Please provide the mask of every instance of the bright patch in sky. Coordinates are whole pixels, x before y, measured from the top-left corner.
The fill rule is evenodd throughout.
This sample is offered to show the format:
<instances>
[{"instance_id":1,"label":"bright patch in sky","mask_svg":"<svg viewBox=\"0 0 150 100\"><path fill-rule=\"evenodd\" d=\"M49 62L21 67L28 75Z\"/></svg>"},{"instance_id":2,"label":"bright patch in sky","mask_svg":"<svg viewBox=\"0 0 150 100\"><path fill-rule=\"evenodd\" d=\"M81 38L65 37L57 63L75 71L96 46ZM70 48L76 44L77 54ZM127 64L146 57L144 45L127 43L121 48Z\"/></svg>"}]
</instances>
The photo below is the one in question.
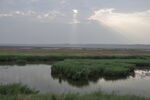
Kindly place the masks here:
<instances>
[{"instance_id":1,"label":"bright patch in sky","mask_svg":"<svg viewBox=\"0 0 150 100\"><path fill-rule=\"evenodd\" d=\"M112 29L116 31L126 37L131 38L132 38L133 41L134 39L138 42L142 41L143 40L148 41L150 36L150 10L148 10L140 12L126 13L116 12L114 8L109 8L111 9L102 9L95 11L93 15L89 17L89 20L93 20L97 21L101 24L107 26Z\"/></svg>"},{"instance_id":2,"label":"bright patch in sky","mask_svg":"<svg viewBox=\"0 0 150 100\"><path fill-rule=\"evenodd\" d=\"M80 13L79 12L77 9L73 9L73 13L76 14Z\"/></svg>"},{"instance_id":3,"label":"bright patch in sky","mask_svg":"<svg viewBox=\"0 0 150 100\"><path fill-rule=\"evenodd\" d=\"M68 23L70 24L79 24L80 22L77 17L79 12L77 9L73 9L72 12L73 10L73 18L71 22Z\"/></svg>"}]
</instances>

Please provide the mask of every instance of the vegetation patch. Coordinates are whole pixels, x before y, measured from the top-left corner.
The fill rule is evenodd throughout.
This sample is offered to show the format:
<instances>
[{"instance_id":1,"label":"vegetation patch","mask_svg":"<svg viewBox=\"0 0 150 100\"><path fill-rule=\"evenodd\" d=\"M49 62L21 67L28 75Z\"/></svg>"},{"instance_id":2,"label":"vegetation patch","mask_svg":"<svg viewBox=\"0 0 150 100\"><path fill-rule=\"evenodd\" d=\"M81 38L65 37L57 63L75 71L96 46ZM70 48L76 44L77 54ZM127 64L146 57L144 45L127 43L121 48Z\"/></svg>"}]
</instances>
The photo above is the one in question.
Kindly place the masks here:
<instances>
[{"instance_id":1,"label":"vegetation patch","mask_svg":"<svg viewBox=\"0 0 150 100\"><path fill-rule=\"evenodd\" d=\"M39 92L33 89L31 89L25 85L24 85L17 83L15 84L10 84L4 85L0 85L0 95L10 95L23 94L35 94ZM0 98L0 100L1 100L1 99Z\"/></svg>"},{"instance_id":2,"label":"vegetation patch","mask_svg":"<svg viewBox=\"0 0 150 100\"><path fill-rule=\"evenodd\" d=\"M0 85L0 100L150 100L150 98L141 97L129 95L120 96L113 93L114 94L108 94L101 92L102 91L86 94L69 94L71 93L63 94L49 94L51 93L45 94L37 94L37 91L34 90L27 87L27 86L19 84L10 84L6 85Z\"/></svg>"},{"instance_id":3,"label":"vegetation patch","mask_svg":"<svg viewBox=\"0 0 150 100\"><path fill-rule=\"evenodd\" d=\"M0 54L0 63L11 62L19 63L22 62L20 63L29 62L29 63L32 62L51 61L58 61L68 59L145 59L150 58L149 56L112 56L96 55L88 55L82 54L84 55L70 54L57 54L41 55L31 55L15 54Z\"/></svg>"},{"instance_id":4,"label":"vegetation patch","mask_svg":"<svg viewBox=\"0 0 150 100\"><path fill-rule=\"evenodd\" d=\"M85 94L79 95L81 94L38 94L22 95L9 95L11 96L0 95L0 100L150 100L150 98L146 98L142 97L134 96L129 95L121 96L114 94L108 94L100 92L94 92L96 93Z\"/></svg>"},{"instance_id":5,"label":"vegetation patch","mask_svg":"<svg viewBox=\"0 0 150 100\"><path fill-rule=\"evenodd\" d=\"M86 80L90 78L90 77L103 76L109 76L124 77L128 76L132 71L133 73L134 68L135 67L131 64L120 62L119 62L115 60L100 60L84 59L69 59L55 63L52 67L52 74L59 74L66 77L70 79L77 80L85 79Z\"/></svg>"}]
</instances>

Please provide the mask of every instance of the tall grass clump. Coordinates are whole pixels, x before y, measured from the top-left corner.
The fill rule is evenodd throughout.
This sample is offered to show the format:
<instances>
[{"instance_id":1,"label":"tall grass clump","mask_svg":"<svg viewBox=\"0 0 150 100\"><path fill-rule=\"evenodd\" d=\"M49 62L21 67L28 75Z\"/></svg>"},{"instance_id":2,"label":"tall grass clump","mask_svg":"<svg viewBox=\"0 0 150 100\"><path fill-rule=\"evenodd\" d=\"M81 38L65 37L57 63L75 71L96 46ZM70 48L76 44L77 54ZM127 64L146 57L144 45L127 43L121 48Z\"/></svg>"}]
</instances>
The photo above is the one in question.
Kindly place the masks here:
<instances>
[{"instance_id":1,"label":"tall grass clump","mask_svg":"<svg viewBox=\"0 0 150 100\"><path fill-rule=\"evenodd\" d=\"M35 94L39 92L33 89L31 89L25 85L23 85L19 83L14 83L16 84L12 84L0 85L0 95L10 95L23 94Z\"/></svg>"},{"instance_id":2,"label":"tall grass clump","mask_svg":"<svg viewBox=\"0 0 150 100\"><path fill-rule=\"evenodd\" d=\"M100 92L94 92L96 93L84 94L39 94L23 95L9 95L11 96L0 95L0 100L150 100L150 98L141 97L128 95L121 96L114 94L108 94Z\"/></svg>"},{"instance_id":3,"label":"tall grass clump","mask_svg":"<svg viewBox=\"0 0 150 100\"><path fill-rule=\"evenodd\" d=\"M70 79L77 80L84 79L86 80L91 77L102 76L108 76L125 77L132 71L133 71L134 68L132 64L125 63L121 62L118 62L114 60L100 60L84 59L69 59L55 63L52 67L52 74L59 74L66 77Z\"/></svg>"}]
</instances>

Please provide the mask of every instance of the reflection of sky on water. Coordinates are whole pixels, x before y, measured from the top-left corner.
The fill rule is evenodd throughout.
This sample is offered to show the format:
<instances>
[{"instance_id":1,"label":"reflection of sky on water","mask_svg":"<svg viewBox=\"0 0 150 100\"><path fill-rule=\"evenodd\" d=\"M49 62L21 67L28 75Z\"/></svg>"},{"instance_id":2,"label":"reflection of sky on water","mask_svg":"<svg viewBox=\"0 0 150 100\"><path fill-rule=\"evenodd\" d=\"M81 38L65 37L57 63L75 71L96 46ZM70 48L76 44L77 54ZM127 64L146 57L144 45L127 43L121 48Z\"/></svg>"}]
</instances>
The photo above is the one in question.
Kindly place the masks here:
<instances>
[{"instance_id":1,"label":"reflection of sky on water","mask_svg":"<svg viewBox=\"0 0 150 100\"><path fill-rule=\"evenodd\" d=\"M96 81L91 81L87 84L86 82L82 84L78 84L77 86L76 82L74 83L68 80L61 80L57 78L53 78L51 75L51 72L50 65L46 65L40 64L38 65L27 65L23 67L24 66L1 66L0 69L0 83L4 84L9 83L16 83L20 82L38 90L42 93L50 92L53 93L73 92L87 93L101 90L109 93L114 92L121 94L132 94L146 96L150 96L150 74L150 70L135 70L135 76L130 76L126 79L112 80L106 80L103 78L100 79Z\"/></svg>"}]
</instances>

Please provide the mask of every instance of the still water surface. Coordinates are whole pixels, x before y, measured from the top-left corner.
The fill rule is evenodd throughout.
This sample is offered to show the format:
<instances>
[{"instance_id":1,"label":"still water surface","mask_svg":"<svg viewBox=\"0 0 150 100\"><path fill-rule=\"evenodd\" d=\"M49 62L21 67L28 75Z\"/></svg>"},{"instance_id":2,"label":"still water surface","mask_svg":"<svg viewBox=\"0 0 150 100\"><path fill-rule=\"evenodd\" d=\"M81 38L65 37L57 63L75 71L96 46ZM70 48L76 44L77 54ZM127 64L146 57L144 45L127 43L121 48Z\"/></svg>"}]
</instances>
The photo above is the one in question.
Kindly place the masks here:
<instances>
[{"instance_id":1,"label":"still water surface","mask_svg":"<svg viewBox=\"0 0 150 100\"><path fill-rule=\"evenodd\" d=\"M97 91L101 91L100 90L105 92L110 93L114 92L118 94L128 94L132 95L145 96L150 97L150 70L135 70L135 75L133 76L129 76L129 77L125 79L111 80L107 80L103 78L100 78L96 80L87 82L74 82L67 80L63 80L55 77L55 79L51 74L51 65L46 65L42 64L34 65L31 64L23 66L12 65L8 65L0 66L0 82L1 84L16 83L21 83L29 86L30 87L40 91L40 93L66 93L70 92L77 93L88 93Z\"/></svg>"}]
</instances>

